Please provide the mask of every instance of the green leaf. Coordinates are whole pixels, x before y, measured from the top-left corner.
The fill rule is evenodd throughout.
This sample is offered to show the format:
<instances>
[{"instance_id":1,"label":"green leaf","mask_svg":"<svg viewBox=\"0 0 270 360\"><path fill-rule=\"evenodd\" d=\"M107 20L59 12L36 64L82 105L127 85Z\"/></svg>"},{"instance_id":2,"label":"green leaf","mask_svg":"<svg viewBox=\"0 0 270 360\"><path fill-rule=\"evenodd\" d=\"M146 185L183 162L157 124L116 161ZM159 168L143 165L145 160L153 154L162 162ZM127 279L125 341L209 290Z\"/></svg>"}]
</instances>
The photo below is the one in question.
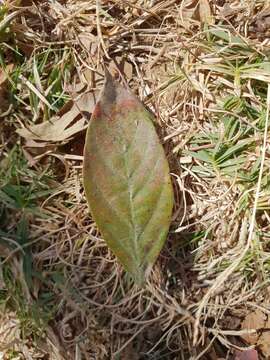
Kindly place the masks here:
<instances>
[{"instance_id":1,"label":"green leaf","mask_svg":"<svg viewBox=\"0 0 270 360\"><path fill-rule=\"evenodd\" d=\"M246 156L241 156L231 159L229 159L225 161L220 164L220 168L233 167L233 166L238 167L239 167L247 161L247 160Z\"/></svg>"},{"instance_id":2,"label":"green leaf","mask_svg":"<svg viewBox=\"0 0 270 360\"><path fill-rule=\"evenodd\" d=\"M248 139L243 140L236 144L237 145L232 146L227 150L220 156L216 160L216 161L220 166L222 162L223 162L230 158L232 156L237 154L242 151L249 145L252 143L252 139L248 138Z\"/></svg>"},{"instance_id":3,"label":"green leaf","mask_svg":"<svg viewBox=\"0 0 270 360\"><path fill-rule=\"evenodd\" d=\"M31 288L33 284L32 281L32 275L33 270L32 255L31 250L28 245L28 247L24 247L24 254L22 255L23 261L23 269L25 278L27 285ZM22 246L26 245L29 240L29 224L24 214L21 218L17 225L17 240Z\"/></svg>"},{"instance_id":4,"label":"green leaf","mask_svg":"<svg viewBox=\"0 0 270 360\"><path fill-rule=\"evenodd\" d=\"M212 163L213 161L213 157L212 159L211 155L208 151L204 150L201 150L197 152L192 151L188 151L187 153L197 159L207 163Z\"/></svg>"},{"instance_id":5,"label":"green leaf","mask_svg":"<svg viewBox=\"0 0 270 360\"><path fill-rule=\"evenodd\" d=\"M247 45L239 36L235 36L231 34L228 30L216 29L213 28L208 31L211 33L211 34L231 44L236 45L247 47Z\"/></svg>"},{"instance_id":6,"label":"green leaf","mask_svg":"<svg viewBox=\"0 0 270 360\"><path fill-rule=\"evenodd\" d=\"M111 76L107 74L104 88L92 116L87 133L84 154L83 178L86 195L92 215L102 235L110 248L118 258L120 262L138 284L143 284L146 272L150 269L157 257L166 239L170 223L173 204L173 192L169 172L169 167L162 147L160 143L153 124L153 117L136 97L113 80Z\"/></svg>"}]
</instances>

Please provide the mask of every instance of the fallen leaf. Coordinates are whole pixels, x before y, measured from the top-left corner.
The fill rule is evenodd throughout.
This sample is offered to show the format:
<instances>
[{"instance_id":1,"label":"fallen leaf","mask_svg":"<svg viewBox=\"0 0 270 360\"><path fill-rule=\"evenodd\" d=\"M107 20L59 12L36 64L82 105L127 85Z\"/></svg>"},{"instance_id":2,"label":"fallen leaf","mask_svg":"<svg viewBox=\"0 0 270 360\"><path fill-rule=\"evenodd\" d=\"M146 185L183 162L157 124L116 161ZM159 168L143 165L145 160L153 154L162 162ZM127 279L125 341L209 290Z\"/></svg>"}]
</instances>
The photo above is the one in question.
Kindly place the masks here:
<instances>
[{"instance_id":1,"label":"fallen leaf","mask_svg":"<svg viewBox=\"0 0 270 360\"><path fill-rule=\"evenodd\" d=\"M12 22L11 25L11 30L15 37L16 35L16 45L17 45L20 52L21 52L29 58L32 54L34 49L34 43L28 40L30 39L26 37L26 34L29 33L29 29L27 25L25 24L20 23L16 22Z\"/></svg>"},{"instance_id":2,"label":"fallen leaf","mask_svg":"<svg viewBox=\"0 0 270 360\"><path fill-rule=\"evenodd\" d=\"M258 347L259 347L261 351L267 359L270 359L270 332L268 331L264 333L262 333L258 342Z\"/></svg>"},{"instance_id":3,"label":"fallen leaf","mask_svg":"<svg viewBox=\"0 0 270 360\"><path fill-rule=\"evenodd\" d=\"M199 26L201 22L202 23L213 25L215 21L214 20L214 16L213 18L211 7L208 0L192 0L194 1L183 0L180 9L180 19L181 23L185 28L189 28L193 25Z\"/></svg>"},{"instance_id":4,"label":"fallen leaf","mask_svg":"<svg viewBox=\"0 0 270 360\"><path fill-rule=\"evenodd\" d=\"M270 321L269 317L264 326L264 328L260 337L258 341L258 346L261 351L266 358L270 358Z\"/></svg>"},{"instance_id":5,"label":"fallen leaf","mask_svg":"<svg viewBox=\"0 0 270 360\"><path fill-rule=\"evenodd\" d=\"M253 330L258 330L264 328L266 318L264 313L261 310L257 309L255 311L248 314L243 321L241 325L242 329ZM255 333L251 333L243 334L242 337L247 343L254 345L256 344L259 337L259 333L257 332L253 332Z\"/></svg>"},{"instance_id":6,"label":"fallen leaf","mask_svg":"<svg viewBox=\"0 0 270 360\"><path fill-rule=\"evenodd\" d=\"M111 75L107 74L104 88L92 116L87 132L84 153L83 176L84 186L86 195L92 215L107 244L117 257L126 270L131 274L136 282L141 285L144 281L146 272L150 269L157 257L166 239L170 223L173 203L173 192L169 172L169 167L162 147L160 143L153 124L153 117L136 97L114 80Z\"/></svg>"},{"instance_id":7,"label":"fallen leaf","mask_svg":"<svg viewBox=\"0 0 270 360\"><path fill-rule=\"evenodd\" d=\"M0 70L0 84L1 86L3 82L5 82L9 75L13 70L14 66L14 64L9 64L4 68L6 69L2 68Z\"/></svg>"},{"instance_id":8,"label":"fallen leaf","mask_svg":"<svg viewBox=\"0 0 270 360\"><path fill-rule=\"evenodd\" d=\"M4 68L0 68L0 102L1 106L0 111L0 115L3 115L8 109L10 105L10 103L8 97L8 81L9 75L13 70L14 66L13 64L9 64Z\"/></svg>"},{"instance_id":9,"label":"fallen leaf","mask_svg":"<svg viewBox=\"0 0 270 360\"><path fill-rule=\"evenodd\" d=\"M133 73L133 68L132 64L127 61L122 57L119 56L114 58L114 61L111 61L108 66L108 69L111 74L116 74L116 77L119 73L119 71L124 75L126 79L132 79ZM117 67L116 65L117 63Z\"/></svg>"},{"instance_id":10,"label":"fallen leaf","mask_svg":"<svg viewBox=\"0 0 270 360\"><path fill-rule=\"evenodd\" d=\"M199 14L201 22L211 25L215 22L214 21L212 14L211 8L208 0L200 0L199 5Z\"/></svg>"},{"instance_id":11,"label":"fallen leaf","mask_svg":"<svg viewBox=\"0 0 270 360\"><path fill-rule=\"evenodd\" d=\"M183 0L180 9L180 19L182 26L188 29L190 28L193 22L194 17L196 17L197 7L197 1L191 1Z\"/></svg>"},{"instance_id":12,"label":"fallen leaf","mask_svg":"<svg viewBox=\"0 0 270 360\"><path fill-rule=\"evenodd\" d=\"M256 345L260 350L266 358L270 358L270 320L260 309L256 309L255 311L248 314L242 323L242 329L254 329L256 332L252 334L245 334L241 337L248 343L252 345ZM245 357L244 359L250 359Z\"/></svg>"},{"instance_id":13,"label":"fallen leaf","mask_svg":"<svg viewBox=\"0 0 270 360\"><path fill-rule=\"evenodd\" d=\"M121 353L121 360L139 360L139 356L138 352L134 349L134 344L133 346L132 342L128 344Z\"/></svg>"},{"instance_id":14,"label":"fallen leaf","mask_svg":"<svg viewBox=\"0 0 270 360\"><path fill-rule=\"evenodd\" d=\"M258 341L258 346L261 351L266 358L269 359L270 357L270 331L267 331L262 333Z\"/></svg>"},{"instance_id":15,"label":"fallen leaf","mask_svg":"<svg viewBox=\"0 0 270 360\"><path fill-rule=\"evenodd\" d=\"M250 31L252 33L253 33L252 37L255 38L262 40L266 38L269 38L270 32L270 7L268 4L263 10L256 14L256 16L251 20Z\"/></svg>"},{"instance_id":16,"label":"fallen leaf","mask_svg":"<svg viewBox=\"0 0 270 360\"><path fill-rule=\"evenodd\" d=\"M69 110L63 113L62 109L60 112L61 116L56 116L49 121L44 122L40 124L34 125L28 128L17 129L17 133L24 138L28 139L53 142L66 140L87 127L87 117L89 117L93 110L95 103L95 94L91 92L88 92L83 94L77 99L74 102L72 101L65 105L65 109L69 108Z\"/></svg>"},{"instance_id":17,"label":"fallen leaf","mask_svg":"<svg viewBox=\"0 0 270 360\"><path fill-rule=\"evenodd\" d=\"M1 340L0 359L5 359L9 358L7 357L8 349L10 349L10 344L16 344L16 342L21 342L21 333L19 320L15 313L10 311L5 311L1 316L0 330L1 336Z\"/></svg>"},{"instance_id":18,"label":"fallen leaf","mask_svg":"<svg viewBox=\"0 0 270 360\"><path fill-rule=\"evenodd\" d=\"M239 11L239 9L237 8L233 8L230 3L225 3L223 7L220 8L220 12L221 16L225 18L229 18L234 15L238 13Z\"/></svg>"},{"instance_id":19,"label":"fallen leaf","mask_svg":"<svg viewBox=\"0 0 270 360\"><path fill-rule=\"evenodd\" d=\"M82 32L78 35L78 39L81 45L93 56L96 54L98 47L98 45L96 39L98 38L89 32L85 31L83 32Z\"/></svg>"}]
</instances>

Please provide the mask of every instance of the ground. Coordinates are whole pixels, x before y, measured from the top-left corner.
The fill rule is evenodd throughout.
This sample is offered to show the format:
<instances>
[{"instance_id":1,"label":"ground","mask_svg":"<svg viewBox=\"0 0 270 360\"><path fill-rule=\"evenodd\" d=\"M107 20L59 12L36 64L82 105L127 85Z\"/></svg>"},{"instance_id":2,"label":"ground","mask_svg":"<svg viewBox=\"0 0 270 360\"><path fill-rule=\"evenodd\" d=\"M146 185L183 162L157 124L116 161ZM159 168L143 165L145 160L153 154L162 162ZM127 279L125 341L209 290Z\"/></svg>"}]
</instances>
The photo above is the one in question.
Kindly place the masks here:
<instances>
[{"instance_id":1,"label":"ground","mask_svg":"<svg viewBox=\"0 0 270 360\"><path fill-rule=\"evenodd\" d=\"M269 175L270 155L269 145L270 67L269 57L270 9L268 1L184 0L40 1L11 0L0 2L0 165L0 358L7 359L241 359L270 359L269 304L270 240L270 179ZM155 125L169 162L174 189L175 204L168 239L143 289L134 285L107 247L89 213L82 185L82 166L85 131L104 78L104 65L120 81L130 88L155 115Z\"/></svg>"}]
</instances>

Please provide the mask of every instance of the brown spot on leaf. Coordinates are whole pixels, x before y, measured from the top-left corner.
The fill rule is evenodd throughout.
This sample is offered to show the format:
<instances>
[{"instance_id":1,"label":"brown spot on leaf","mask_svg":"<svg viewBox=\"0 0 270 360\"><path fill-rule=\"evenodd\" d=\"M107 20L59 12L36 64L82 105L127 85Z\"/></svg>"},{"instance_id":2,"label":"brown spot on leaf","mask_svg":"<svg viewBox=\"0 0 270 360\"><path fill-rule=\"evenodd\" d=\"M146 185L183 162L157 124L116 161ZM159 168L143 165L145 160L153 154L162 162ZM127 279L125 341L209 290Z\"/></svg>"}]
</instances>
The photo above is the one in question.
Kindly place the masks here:
<instances>
[{"instance_id":1,"label":"brown spot on leaf","mask_svg":"<svg viewBox=\"0 0 270 360\"><path fill-rule=\"evenodd\" d=\"M125 110L128 109L133 108L137 106L138 106L138 101L135 99L126 99L128 100L124 100L120 102L118 106L120 107L120 109L124 108Z\"/></svg>"}]
</instances>

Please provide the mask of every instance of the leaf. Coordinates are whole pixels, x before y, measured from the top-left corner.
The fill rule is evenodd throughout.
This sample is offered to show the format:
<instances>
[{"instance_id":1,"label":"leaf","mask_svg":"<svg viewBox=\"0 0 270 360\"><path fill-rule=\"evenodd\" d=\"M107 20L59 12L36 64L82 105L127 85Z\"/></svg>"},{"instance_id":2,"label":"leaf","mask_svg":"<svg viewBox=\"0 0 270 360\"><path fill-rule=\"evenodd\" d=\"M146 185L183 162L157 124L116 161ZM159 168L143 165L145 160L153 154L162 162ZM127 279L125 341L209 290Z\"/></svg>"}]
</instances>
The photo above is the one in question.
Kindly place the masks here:
<instances>
[{"instance_id":1,"label":"leaf","mask_svg":"<svg viewBox=\"0 0 270 360\"><path fill-rule=\"evenodd\" d=\"M22 255L23 265L24 276L27 284L31 288L33 284L32 280L33 264L32 254L29 245L28 247L24 247L24 251ZM26 245L29 240L28 231L29 233L29 227L28 222L24 214L17 225L17 240L22 246Z\"/></svg>"},{"instance_id":2,"label":"leaf","mask_svg":"<svg viewBox=\"0 0 270 360\"><path fill-rule=\"evenodd\" d=\"M247 47L247 45L239 36L235 36L230 33L227 29L222 30L221 27L219 29L213 28L209 30L210 33L215 36L223 40L224 40L232 45L235 45Z\"/></svg>"},{"instance_id":3,"label":"leaf","mask_svg":"<svg viewBox=\"0 0 270 360\"><path fill-rule=\"evenodd\" d=\"M228 167L230 168L234 166L236 166L236 168L240 167L240 166L246 162L247 162L247 157L245 156L240 156L238 157L224 161L221 163L219 165L220 168L224 168Z\"/></svg>"},{"instance_id":4,"label":"leaf","mask_svg":"<svg viewBox=\"0 0 270 360\"><path fill-rule=\"evenodd\" d=\"M102 235L111 249L124 267L133 277L138 284L143 284L145 277L145 272L150 269L157 257L166 239L170 223L173 201L173 192L169 172L169 167L162 147L160 143L153 124L153 117L136 97L113 80L111 75L107 74L104 88L95 109L87 131L84 153L83 178L86 195L92 215Z\"/></svg>"},{"instance_id":5,"label":"leaf","mask_svg":"<svg viewBox=\"0 0 270 360\"><path fill-rule=\"evenodd\" d=\"M227 150L220 156L216 160L216 162L220 165L225 161L229 159L232 156L237 154L242 151L249 145L252 143L252 139L248 139L241 140L236 144L232 146Z\"/></svg>"},{"instance_id":6,"label":"leaf","mask_svg":"<svg viewBox=\"0 0 270 360\"><path fill-rule=\"evenodd\" d=\"M188 154L197 159L207 163L212 163L213 161L213 157L212 159L211 155L208 151L204 150L201 150L197 152L192 151L188 151Z\"/></svg>"},{"instance_id":7,"label":"leaf","mask_svg":"<svg viewBox=\"0 0 270 360\"><path fill-rule=\"evenodd\" d=\"M256 310L252 312L247 314L241 325L242 329L247 329L247 333L242 335L242 338L248 343L254 345L256 344L259 337L258 329L259 330L263 328L264 328L265 322L265 315L260 309L256 309ZM248 331L252 331L253 329L253 332L248 332Z\"/></svg>"},{"instance_id":8,"label":"leaf","mask_svg":"<svg viewBox=\"0 0 270 360\"><path fill-rule=\"evenodd\" d=\"M197 3L197 1L188 1L184 0L181 5L179 13L179 19L182 26L188 29L192 25L192 21L196 15Z\"/></svg>"},{"instance_id":9,"label":"leaf","mask_svg":"<svg viewBox=\"0 0 270 360\"><path fill-rule=\"evenodd\" d=\"M200 0L199 5L199 11L200 19L203 23L210 24L212 25L214 22L213 16L212 15L211 8L209 4L208 0Z\"/></svg>"},{"instance_id":10,"label":"leaf","mask_svg":"<svg viewBox=\"0 0 270 360\"><path fill-rule=\"evenodd\" d=\"M72 101L64 106L64 110L65 109L71 106L71 108L61 116L57 116L48 121L26 128L17 129L16 132L21 136L27 139L56 142L57 141L62 141L67 139L86 128L87 126L87 121L83 115L86 112L91 114L95 104L95 94L91 92L87 92L80 96L78 100ZM62 110L60 113L64 111Z\"/></svg>"},{"instance_id":11,"label":"leaf","mask_svg":"<svg viewBox=\"0 0 270 360\"><path fill-rule=\"evenodd\" d=\"M2 59L0 59L0 105L1 103L0 112L0 117L4 116L3 113L4 113L8 110L11 105L10 106L10 101L8 95L8 82L11 81L10 74L13 70L14 66L13 64L10 64L4 67L2 63Z\"/></svg>"},{"instance_id":12,"label":"leaf","mask_svg":"<svg viewBox=\"0 0 270 360\"><path fill-rule=\"evenodd\" d=\"M267 359L269 359L270 357L270 331L264 331L260 337L258 342L258 346L265 357ZM267 328L269 329L269 320L268 323L266 327Z\"/></svg>"}]
</instances>

